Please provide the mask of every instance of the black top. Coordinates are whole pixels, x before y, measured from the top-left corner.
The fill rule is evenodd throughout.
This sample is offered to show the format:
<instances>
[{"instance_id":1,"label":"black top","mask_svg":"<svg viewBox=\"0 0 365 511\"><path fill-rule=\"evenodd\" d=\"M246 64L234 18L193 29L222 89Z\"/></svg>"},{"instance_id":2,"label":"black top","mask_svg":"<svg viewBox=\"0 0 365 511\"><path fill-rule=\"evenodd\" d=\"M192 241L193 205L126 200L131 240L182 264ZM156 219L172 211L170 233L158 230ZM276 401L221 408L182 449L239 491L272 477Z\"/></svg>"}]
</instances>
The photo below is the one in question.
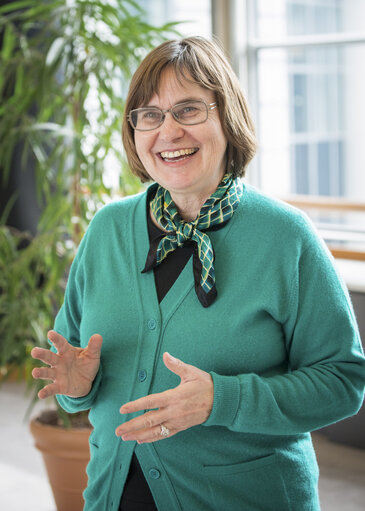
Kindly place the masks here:
<instances>
[{"instance_id":1,"label":"black top","mask_svg":"<svg viewBox=\"0 0 365 511\"><path fill-rule=\"evenodd\" d=\"M135 454L133 454L129 472L120 504L119 511L157 511L153 498L137 458ZM159 303L161 302L180 274L193 253L194 246L193 242L187 241L183 247L179 247L167 256L154 270L154 275L157 294ZM150 215L149 206L150 200L147 200L147 219L149 238L150 242L163 233L152 221Z\"/></svg>"}]
</instances>

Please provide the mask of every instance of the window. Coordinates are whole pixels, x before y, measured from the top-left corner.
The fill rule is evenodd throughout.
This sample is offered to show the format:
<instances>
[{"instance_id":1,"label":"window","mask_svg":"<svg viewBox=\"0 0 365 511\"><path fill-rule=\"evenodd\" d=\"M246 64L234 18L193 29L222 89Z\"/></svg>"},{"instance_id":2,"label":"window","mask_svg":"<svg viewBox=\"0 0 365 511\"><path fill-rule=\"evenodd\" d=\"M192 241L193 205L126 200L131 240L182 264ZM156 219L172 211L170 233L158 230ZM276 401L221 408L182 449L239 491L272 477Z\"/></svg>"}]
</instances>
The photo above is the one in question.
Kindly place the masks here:
<instances>
[{"instance_id":1,"label":"window","mask_svg":"<svg viewBox=\"0 0 365 511\"><path fill-rule=\"evenodd\" d=\"M247 0L247 30L248 92L258 130L259 154L250 172L253 182L265 191L283 198L294 195L316 196L309 199L312 205L308 211L318 225L329 245L342 250L347 248L365 254L365 176L363 158L365 123L365 68L365 32L363 24L365 17L365 1L358 0ZM342 208L350 202L352 207L351 213ZM301 206L306 202L301 198Z\"/></svg>"}]
</instances>

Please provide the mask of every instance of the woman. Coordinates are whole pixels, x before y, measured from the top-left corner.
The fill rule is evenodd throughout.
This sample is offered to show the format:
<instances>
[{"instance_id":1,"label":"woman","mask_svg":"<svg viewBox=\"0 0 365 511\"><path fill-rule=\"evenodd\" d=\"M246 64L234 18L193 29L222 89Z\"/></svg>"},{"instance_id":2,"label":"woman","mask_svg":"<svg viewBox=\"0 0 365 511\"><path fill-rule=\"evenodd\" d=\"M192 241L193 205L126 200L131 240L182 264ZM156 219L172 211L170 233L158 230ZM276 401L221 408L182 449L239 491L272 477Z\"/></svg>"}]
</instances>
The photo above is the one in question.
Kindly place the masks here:
<instances>
[{"instance_id":1,"label":"woman","mask_svg":"<svg viewBox=\"0 0 365 511\"><path fill-rule=\"evenodd\" d=\"M146 57L132 79L123 119L123 141L132 171L144 181L156 181L144 193L107 205L95 216L81 244L71 270L64 303L49 334L52 351L35 348L31 354L51 367L34 369L34 377L53 380L39 392L40 399L57 393L60 404L69 412L89 409L94 430L90 438L91 458L88 468L89 484L84 494L86 511L151 509L195 511L318 510L318 470L309 432L356 413L361 404L364 388L364 361L357 327L347 291L334 270L331 257L306 217L296 209L267 197L239 180L256 149L253 126L238 81L219 48L205 39L195 37L163 43Z\"/></svg>"}]
</instances>

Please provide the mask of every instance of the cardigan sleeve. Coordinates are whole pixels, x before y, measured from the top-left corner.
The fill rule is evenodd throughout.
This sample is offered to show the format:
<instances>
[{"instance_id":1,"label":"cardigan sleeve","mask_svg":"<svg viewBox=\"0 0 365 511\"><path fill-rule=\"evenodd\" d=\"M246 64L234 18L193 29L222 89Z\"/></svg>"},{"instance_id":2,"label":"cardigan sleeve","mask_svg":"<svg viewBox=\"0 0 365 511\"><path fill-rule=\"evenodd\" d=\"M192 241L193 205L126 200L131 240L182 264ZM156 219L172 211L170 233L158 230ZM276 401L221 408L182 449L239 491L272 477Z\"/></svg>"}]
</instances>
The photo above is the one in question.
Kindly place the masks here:
<instances>
[{"instance_id":1,"label":"cardigan sleeve","mask_svg":"<svg viewBox=\"0 0 365 511\"><path fill-rule=\"evenodd\" d=\"M80 245L76 256L71 266L69 276L65 293L64 302L55 319L54 330L64 337L73 347L80 347L80 326L82 315L83 300L84 280L84 254L89 234L90 226ZM90 392L85 396L77 398L72 398L65 395L57 395L56 398L62 408L71 413L87 410L92 406L100 385L102 376L102 371L101 366L93 382ZM57 351L51 344L51 350L55 352Z\"/></svg>"},{"instance_id":2,"label":"cardigan sleeve","mask_svg":"<svg viewBox=\"0 0 365 511\"><path fill-rule=\"evenodd\" d=\"M365 363L359 333L347 289L337 274L328 250L316 236L312 236L311 242L301 254L292 277L292 287L289 295L287 320L282 324L289 363L289 372L266 377L256 374L222 375L211 372L214 384L214 401L211 413L204 426L224 426L233 431L251 433L280 435L299 434L317 429L357 413L363 400L365 379Z\"/></svg>"}]
</instances>

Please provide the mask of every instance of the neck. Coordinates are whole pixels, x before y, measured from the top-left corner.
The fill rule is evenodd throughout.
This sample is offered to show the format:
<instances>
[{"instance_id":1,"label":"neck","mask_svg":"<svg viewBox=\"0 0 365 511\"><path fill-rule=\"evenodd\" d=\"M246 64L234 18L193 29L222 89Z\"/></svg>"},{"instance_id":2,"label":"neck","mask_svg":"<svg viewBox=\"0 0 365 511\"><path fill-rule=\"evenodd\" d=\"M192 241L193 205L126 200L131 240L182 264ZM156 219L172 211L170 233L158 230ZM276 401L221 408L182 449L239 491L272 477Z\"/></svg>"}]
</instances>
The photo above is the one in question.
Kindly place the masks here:
<instances>
[{"instance_id":1,"label":"neck","mask_svg":"<svg viewBox=\"0 0 365 511\"><path fill-rule=\"evenodd\" d=\"M196 219L202 207L206 201L210 196L205 194L200 196L181 196L171 193L171 196L177 208L180 215L185 222L190 222Z\"/></svg>"}]
</instances>

